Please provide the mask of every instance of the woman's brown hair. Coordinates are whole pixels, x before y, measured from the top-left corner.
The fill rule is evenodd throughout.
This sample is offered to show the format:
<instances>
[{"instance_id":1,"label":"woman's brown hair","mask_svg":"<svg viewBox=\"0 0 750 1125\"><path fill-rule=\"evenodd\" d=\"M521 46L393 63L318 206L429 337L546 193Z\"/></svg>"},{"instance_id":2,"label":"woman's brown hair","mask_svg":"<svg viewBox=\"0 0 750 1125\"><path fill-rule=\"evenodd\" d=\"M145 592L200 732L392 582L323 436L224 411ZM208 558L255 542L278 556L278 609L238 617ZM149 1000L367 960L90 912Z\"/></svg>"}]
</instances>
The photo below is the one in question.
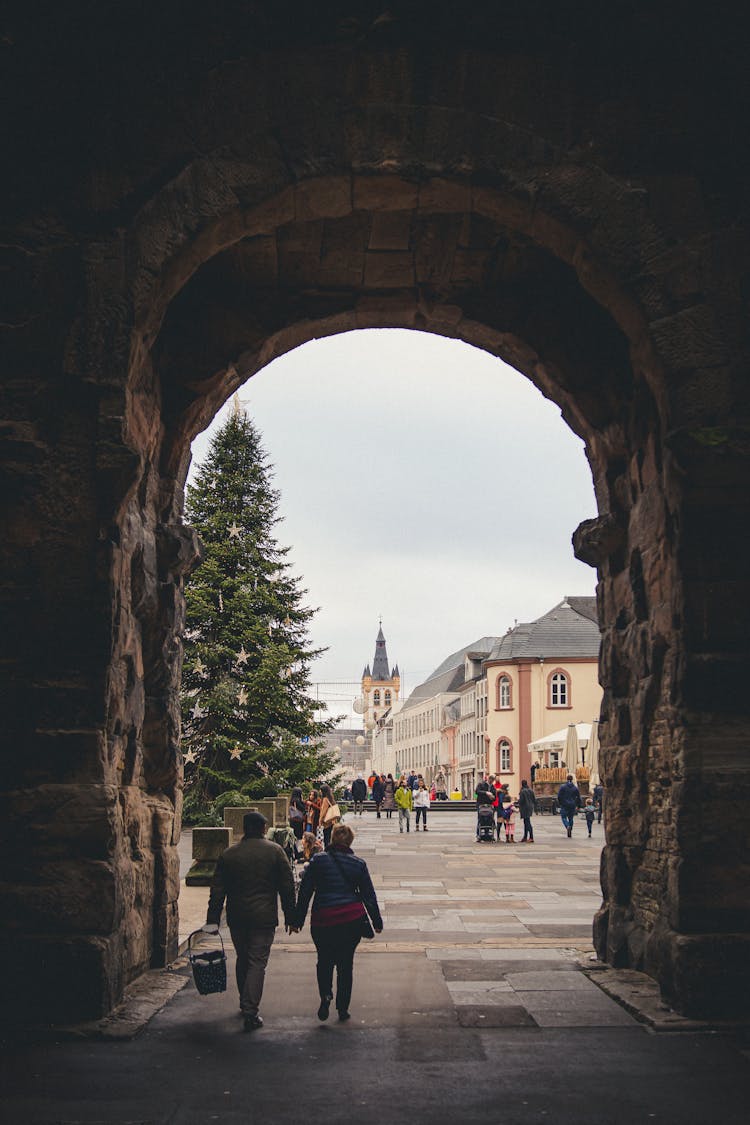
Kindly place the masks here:
<instances>
[{"instance_id":1,"label":"woman's brown hair","mask_svg":"<svg viewBox=\"0 0 750 1125\"><path fill-rule=\"evenodd\" d=\"M353 841L354 835L352 828L345 824L338 824L332 829L331 840L331 845L335 845L350 848Z\"/></svg>"}]
</instances>

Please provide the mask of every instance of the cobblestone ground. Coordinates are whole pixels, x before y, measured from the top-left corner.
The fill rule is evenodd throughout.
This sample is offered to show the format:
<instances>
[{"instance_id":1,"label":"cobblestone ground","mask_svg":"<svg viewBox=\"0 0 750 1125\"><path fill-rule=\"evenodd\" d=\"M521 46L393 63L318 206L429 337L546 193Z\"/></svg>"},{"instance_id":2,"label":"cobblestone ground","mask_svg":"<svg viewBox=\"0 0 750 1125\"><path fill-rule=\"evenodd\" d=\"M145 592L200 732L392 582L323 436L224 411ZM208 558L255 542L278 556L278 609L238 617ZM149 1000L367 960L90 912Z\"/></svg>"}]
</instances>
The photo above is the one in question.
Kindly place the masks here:
<instances>
[{"instance_id":1,"label":"cobblestone ground","mask_svg":"<svg viewBox=\"0 0 750 1125\"><path fill-rule=\"evenodd\" d=\"M601 901L598 872L603 830L595 824L591 839L581 818L569 840L559 818L546 815L533 818L535 844L521 844L522 826L515 843L475 843L475 812L428 813L428 831L417 830L412 817L410 832L400 831L397 817L377 819L373 811L346 818L357 834L353 849L368 863L384 918L384 934L360 946L357 986L360 1024L385 1027L394 1015L388 992L389 954L408 954L425 964L411 968L415 978L428 982L410 1004L414 1019L439 1024L452 1021L464 1026L629 1026L636 1021L578 970L578 961L591 953L592 918ZM270 1021L295 1021L301 1016L282 987L275 993L276 978L291 971L289 955L309 954L308 975L313 978L314 955L307 931L294 937L277 936L264 1009ZM185 913L190 899L191 929L204 922L207 891L202 888L183 895ZM307 1009L318 1007L313 991ZM403 1011L398 1018L408 1022L410 1013ZM385 977L385 985L369 985Z\"/></svg>"},{"instance_id":2,"label":"cobblestone ground","mask_svg":"<svg viewBox=\"0 0 750 1125\"><path fill-rule=\"evenodd\" d=\"M230 956L230 985L224 994L199 997L184 963L176 969L188 982L135 1039L127 1042L63 1042L32 1046L10 1044L3 1065L2 1122L28 1125L195 1125L206 1122L276 1125L311 1120L362 1125L431 1125L602 1121L616 1125L652 1122L699 1125L718 1112L724 1125L747 1121L748 1052L743 1038L692 1034L652 1034L596 986L578 967L590 955L591 918L599 903L598 866L603 831L596 825L591 841L581 820L569 841L558 818L536 817L534 846L474 843L474 813L432 814L428 833L399 833L397 819L377 821L371 812L350 821L356 830L355 850L368 862L384 914L385 932L357 952L351 1022L318 1022L314 951L307 932L289 938L280 931L271 956L262 1006L263 1029L243 1034ZM208 890L187 888L180 899L186 930L204 919ZM190 840L184 839L183 861L189 863Z\"/></svg>"},{"instance_id":3,"label":"cobblestone ground","mask_svg":"<svg viewBox=\"0 0 750 1125\"><path fill-rule=\"evenodd\" d=\"M396 817L377 820L372 812L347 819L357 833L354 848L371 870L384 918L384 935L362 945L361 974L388 975L388 954L408 954L427 963L419 971L430 984L412 1006L417 1019L444 1024L445 1020L464 1026L628 1026L635 1021L581 972L576 962L591 952L591 920L601 901L598 878L602 831L597 825L590 840L582 820L569 840L558 817L534 817L534 844L508 843L475 843L475 814L452 812L430 816L427 830L400 832ZM387 1023L389 1006L382 1004L383 992L364 989L361 1019L366 1025ZM278 952L295 953L309 942L305 934L283 942Z\"/></svg>"}]
</instances>

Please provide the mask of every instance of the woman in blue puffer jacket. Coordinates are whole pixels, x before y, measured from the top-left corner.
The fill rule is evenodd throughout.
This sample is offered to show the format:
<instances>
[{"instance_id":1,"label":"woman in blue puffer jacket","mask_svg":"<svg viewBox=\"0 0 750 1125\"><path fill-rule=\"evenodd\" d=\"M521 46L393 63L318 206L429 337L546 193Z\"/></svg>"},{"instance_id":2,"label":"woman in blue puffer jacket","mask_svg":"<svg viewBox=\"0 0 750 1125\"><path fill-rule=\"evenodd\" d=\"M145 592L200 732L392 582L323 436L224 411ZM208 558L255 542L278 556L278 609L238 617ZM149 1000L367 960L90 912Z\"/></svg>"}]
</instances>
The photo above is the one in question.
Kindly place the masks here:
<instances>
[{"instance_id":1,"label":"woman in blue puffer jacket","mask_svg":"<svg viewBox=\"0 0 750 1125\"><path fill-rule=\"evenodd\" d=\"M311 935L317 951L317 980L320 997L318 1019L327 1020L333 994L333 970L337 971L336 1007L340 1022L348 1020L353 981L353 958L369 916L376 933L382 932L383 924L375 892L366 863L350 850L355 835L349 825L339 824L333 828L329 850L314 856L302 877L296 909L296 928L302 929L310 900L314 897L311 915Z\"/></svg>"}]
</instances>

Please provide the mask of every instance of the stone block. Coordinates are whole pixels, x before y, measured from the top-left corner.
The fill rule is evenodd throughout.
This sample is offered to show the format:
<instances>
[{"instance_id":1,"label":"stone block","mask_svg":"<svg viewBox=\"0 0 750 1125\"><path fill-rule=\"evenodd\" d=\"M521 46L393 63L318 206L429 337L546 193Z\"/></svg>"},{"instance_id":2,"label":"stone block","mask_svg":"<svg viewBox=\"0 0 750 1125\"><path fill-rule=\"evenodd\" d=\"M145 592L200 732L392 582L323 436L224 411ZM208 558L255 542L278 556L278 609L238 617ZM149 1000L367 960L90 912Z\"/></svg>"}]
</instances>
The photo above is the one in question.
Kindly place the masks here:
<instances>
[{"instance_id":1,"label":"stone block","mask_svg":"<svg viewBox=\"0 0 750 1125\"><path fill-rule=\"evenodd\" d=\"M354 209L373 211L411 210L416 206L420 189L415 182L407 181L395 176L354 176L353 185Z\"/></svg>"},{"instance_id":2,"label":"stone block","mask_svg":"<svg viewBox=\"0 0 750 1125\"><path fill-rule=\"evenodd\" d=\"M298 222L324 217L343 216L349 214L352 209L351 186L349 177L338 176L324 176L297 184L295 191L296 217Z\"/></svg>"},{"instance_id":3,"label":"stone block","mask_svg":"<svg viewBox=\"0 0 750 1125\"><path fill-rule=\"evenodd\" d=\"M368 252L365 257L365 285L370 288L383 289L409 287L414 285L415 276L413 255L409 252L401 251L380 251L376 252Z\"/></svg>"},{"instance_id":4,"label":"stone block","mask_svg":"<svg viewBox=\"0 0 750 1125\"><path fill-rule=\"evenodd\" d=\"M273 800L264 799L242 807L224 807L224 826L231 829L235 841L243 835L243 819L245 814L250 811L260 812L266 819L270 825L274 825L275 807Z\"/></svg>"},{"instance_id":5,"label":"stone block","mask_svg":"<svg viewBox=\"0 0 750 1125\"><path fill-rule=\"evenodd\" d=\"M118 933L109 937L55 935L50 937L31 934L20 944L12 935L0 942L0 956L5 964L13 964L13 974L6 974L5 984L4 1011L7 1018L14 1014L25 1024L37 1021L71 1023L103 1016L120 1000L124 984L122 952Z\"/></svg>"},{"instance_id":6,"label":"stone block","mask_svg":"<svg viewBox=\"0 0 750 1125\"><path fill-rule=\"evenodd\" d=\"M248 806L239 807L235 806L226 806L223 811L224 827L230 831L236 839L243 835L243 819L245 814L252 808L257 806Z\"/></svg>"},{"instance_id":7,"label":"stone block","mask_svg":"<svg viewBox=\"0 0 750 1125\"><path fill-rule=\"evenodd\" d=\"M288 823L288 814L289 798L286 796L278 796L271 799L274 805L274 826L286 826Z\"/></svg>"},{"instance_id":8,"label":"stone block","mask_svg":"<svg viewBox=\"0 0 750 1125\"><path fill-rule=\"evenodd\" d=\"M192 838L192 857L194 861L216 861L220 856L232 843L232 832L228 827L220 828L198 828L193 829Z\"/></svg>"},{"instance_id":9,"label":"stone block","mask_svg":"<svg viewBox=\"0 0 750 1125\"><path fill-rule=\"evenodd\" d=\"M410 247L412 216L411 211L374 213L372 217L372 223L368 247L369 251L407 251Z\"/></svg>"},{"instance_id":10,"label":"stone block","mask_svg":"<svg viewBox=\"0 0 750 1125\"><path fill-rule=\"evenodd\" d=\"M185 885L189 887L195 886L202 887L207 887L211 885L216 867L216 860L200 860L194 862L191 866L185 878Z\"/></svg>"}]
</instances>

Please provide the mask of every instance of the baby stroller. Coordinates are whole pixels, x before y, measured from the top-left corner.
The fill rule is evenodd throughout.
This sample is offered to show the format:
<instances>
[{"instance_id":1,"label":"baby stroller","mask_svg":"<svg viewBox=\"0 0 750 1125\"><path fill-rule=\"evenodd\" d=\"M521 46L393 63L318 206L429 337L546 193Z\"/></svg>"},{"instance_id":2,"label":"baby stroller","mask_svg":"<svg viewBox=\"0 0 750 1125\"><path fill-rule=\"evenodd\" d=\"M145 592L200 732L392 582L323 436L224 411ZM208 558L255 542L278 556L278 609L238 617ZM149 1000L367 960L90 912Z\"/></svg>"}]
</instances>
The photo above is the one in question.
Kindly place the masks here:
<instances>
[{"instance_id":1,"label":"baby stroller","mask_svg":"<svg viewBox=\"0 0 750 1125\"><path fill-rule=\"evenodd\" d=\"M495 836L495 815L493 805L481 805L478 810L478 840L481 842L487 841L494 842Z\"/></svg>"},{"instance_id":2,"label":"baby stroller","mask_svg":"<svg viewBox=\"0 0 750 1125\"><path fill-rule=\"evenodd\" d=\"M300 880L297 863L299 855L296 838L293 829L281 826L283 827L270 827L266 833L266 838L282 847L290 864L295 884Z\"/></svg>"}]
</instances>

